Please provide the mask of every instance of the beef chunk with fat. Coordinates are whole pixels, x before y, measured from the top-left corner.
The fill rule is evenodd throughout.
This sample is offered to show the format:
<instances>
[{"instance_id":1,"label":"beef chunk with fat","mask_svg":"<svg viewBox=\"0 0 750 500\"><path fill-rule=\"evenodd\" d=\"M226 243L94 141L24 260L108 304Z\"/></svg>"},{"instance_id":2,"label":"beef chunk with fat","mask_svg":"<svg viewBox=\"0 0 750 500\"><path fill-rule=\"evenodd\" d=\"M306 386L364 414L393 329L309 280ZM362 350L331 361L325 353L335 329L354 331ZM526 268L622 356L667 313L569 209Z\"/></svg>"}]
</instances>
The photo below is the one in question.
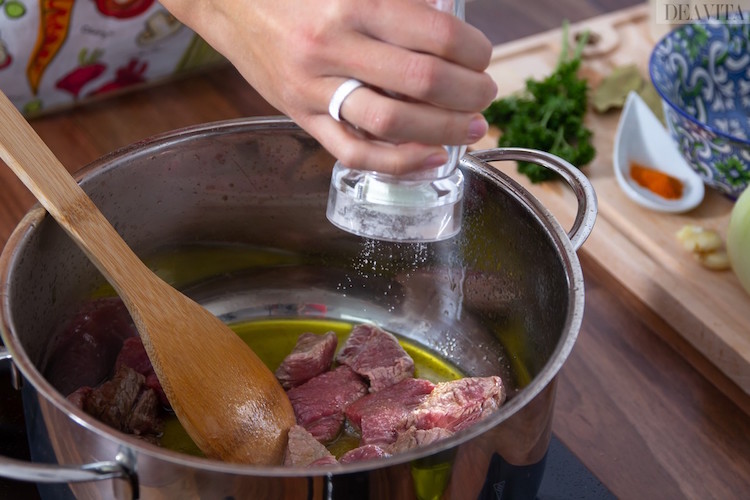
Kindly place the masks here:
<instances>
[{"instance_id":1,"label":"beef chunk with fat","mask_svg":"<svg viewBox=\"0 0 750 500\"><path fill-rule=\"evenodd\" d=\"M311 379L305 383L292 389L287 392L295 414L297 422L310 432L319 442L326 443L334 439L340 432L344 422L344 410L352 403L367 394L367 387L363 379L347 366L340 366L333 370L326 372Z\"/></svg>"},{"instance_id":2,"label":"beef chunk with fat","mask_svg":"<svg viewBox=\"0 0 750 500\"><path fill-rule=\"evenodd\" d=\"M336 358L337 362L348 366L368 380L370 384L370 392L376 392L392 385L400 381L414 376L414 362L398 342L395 336L381 329L371 325L357 325L352 330L349 337Z\"/></svg>"},{"instance_id":3,"label":"beef chunk with fat","mask_svg":"<svg viewBox=\"0 0 750 500\"><path fill-rule=\"evenodd\" d=\"M457 432L470 426L493 412L505 401L506 393L500 377L491 376L489 377L470 377L437 384L431 394L409 415L409 425L421 429L441 428L453 432Z\"/></svg>"},{"instance_id":4,"label":"beef chunk with fat","mask_svg":"<svg viewBox=\"0 0 750 500\"><path fill-rule=\"evenodd\" d=\"M149 388L146 388L132 407L126 422L126 431L140 436L153 435L159 434L162 429L162 420L158 417L161 405L158 397L155 391Z\"/></svg>"},{"instance_id":5,"label":"beef chunk with fat","mask_svg":"<svg viewBox=\"0 0 750 500\"><path fill-rule=\"evenodd\" d=\"M293 350L282 362L275 372L277 378L285 390L298 386L316 376L329 370L332 364L338 341L337 336L332 330L323 335L319 335L312 333L304 333L299 337Z\"/></svg>"},{"instance_id":6,"label":"beef chunk with fat","mask_svg":"<svg viewBox=\"0 0 750 500\"><path fill-rule=\"evenodd\" d=\"M121 366L117 371L112 379L95 388L81 388L70 395L68 399L75 404L79 405L85 412L116 429L126 433L135 434L151 441L155 441L162 428L163 422L160 416L160 405L156 393L151 389L145 386L145 377L126 366Z\"/></svg>"},{"instance_id":7,"label":"beef chunk with fat","mask_svg":"<svg viewBox=\"0 0 750 500\"><path fill-rule=\"evenodd\" d=\"M392 454L400 453L415 448L428 445L451 436L453 433L448 430L440 428L424 429L418 429L414 427L410 427L405 431L400 434L394 443L387 447L387 451Z\"/></svg>"},{"instance_id":8,"label":"beef chunk with fat","mask_svg":"<svg viewBox=\"0 0 750 500\"><path fill-rule=\"evenodd\" d=\"M360 431L362 445L371 444L386 446L396 441L399 434L408 428L408 419L411 412L423 402L433 390L435 386L431 382L421 379L408 378L383 390L368 395L351 404L346 410L346 417L354 428Z\"/></svg>"},{"instance_id":9,"label":"beef chunk with fat","mask_svg":"<svg viewBox=\"0 0 750 500\"><path fill-rule=\"evenodd\" d=\"M289 466L302 466L300 467L332 464L337 462L334 456L309 432L303 427L299 425L295 425L289 430L287 446L284 459L284 465Z\"/></svg>"},{"instance_id":10,"label":"beef chunk with fat","mask_svg":"<svg viewBox=\"0 0 750 500\"><path fill-rule=\"evenodd\" d=\"M137 401L146 378L132 369L124 367L116 372L113 378L94 389L84 401L84 410L101 421L119 430L124 430L129 417L130 411Z\"/></svg>"}]
</instances>

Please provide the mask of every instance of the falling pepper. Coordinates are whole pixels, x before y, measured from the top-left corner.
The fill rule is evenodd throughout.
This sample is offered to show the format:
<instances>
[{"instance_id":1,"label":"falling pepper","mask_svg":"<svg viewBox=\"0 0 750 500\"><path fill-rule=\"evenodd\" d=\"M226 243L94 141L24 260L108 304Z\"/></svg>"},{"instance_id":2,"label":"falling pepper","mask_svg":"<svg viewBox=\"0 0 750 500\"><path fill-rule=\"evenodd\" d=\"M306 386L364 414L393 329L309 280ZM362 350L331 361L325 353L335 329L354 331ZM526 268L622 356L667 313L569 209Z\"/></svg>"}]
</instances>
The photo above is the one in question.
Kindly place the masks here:
<instances>
[{"instance_id":1,"label":"falling pepper","mask_svg":"<svg viewBox=\"0 0 750 500\"><path fill-rule=\"evenodd\" d=\"M683 193L683 183L678 179L665 173L643 165L633 160L630 164L630 176L636 183L657 195L667 199L673 200L681 198Z\"/></svg>"}]
</instances>

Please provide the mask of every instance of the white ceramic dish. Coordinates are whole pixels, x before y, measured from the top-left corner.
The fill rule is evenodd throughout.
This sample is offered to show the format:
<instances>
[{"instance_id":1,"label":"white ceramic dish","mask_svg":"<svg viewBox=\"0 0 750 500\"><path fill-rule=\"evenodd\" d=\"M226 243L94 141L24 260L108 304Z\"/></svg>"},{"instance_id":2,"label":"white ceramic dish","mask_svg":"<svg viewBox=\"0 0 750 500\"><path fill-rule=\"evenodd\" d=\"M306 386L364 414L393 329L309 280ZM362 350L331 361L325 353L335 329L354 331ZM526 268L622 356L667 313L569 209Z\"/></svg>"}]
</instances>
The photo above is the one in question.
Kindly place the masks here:
<instances>
[{"instance_id":1,"label":"white ceramic dish","mask_svg":"<svg viewBox=\"0 0 750 500\"><path fill-rule=\"evenodd\" d=\"M613 154L613 163L615 175L619 185L623 191L630 199L644 207L660 212L677 213L687 212L699 205L704 196L705 190L703 181L690 167L682 157L668 132L646 104L637 93L630 91L622 112L616 133ZM637 162L645 166L659 170L680 180L684 185L682 198L674 200L666 199L637 184L631 177L629 171L631 162Z\"/></svg>"}]
</instances>

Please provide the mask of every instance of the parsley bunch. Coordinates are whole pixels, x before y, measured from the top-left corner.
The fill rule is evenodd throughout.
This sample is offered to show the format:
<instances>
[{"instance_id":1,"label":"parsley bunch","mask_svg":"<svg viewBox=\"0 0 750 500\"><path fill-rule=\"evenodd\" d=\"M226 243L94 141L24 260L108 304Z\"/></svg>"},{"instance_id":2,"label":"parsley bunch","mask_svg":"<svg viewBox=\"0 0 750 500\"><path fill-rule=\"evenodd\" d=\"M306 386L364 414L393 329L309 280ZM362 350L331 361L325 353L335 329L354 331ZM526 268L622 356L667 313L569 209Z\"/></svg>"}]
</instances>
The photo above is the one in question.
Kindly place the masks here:
<instances>
[{"instance_id":1,"label":"parsley bunch","mask_svg":"<svg viewBox=\"0 0 750 500\"><path fill-rule=\"evenodd\" d=\"M501 147L520 147L531 148L552 153L579 167L588 164L595 156L595 149L591 141L592 133L583 123L588 101L588 82L577 75L581 60L581 54L588 38L588 31L577 42L573 55L569 58L568 35L568 25L566 21L563 25L563 46L559 61L554 71L540 82L529 78L524 92L495 101L484 111L484 115L490 124L497 126L503 132L497 144ZM529 177L534 184L555 178L556 174L547 168L526 162L519 162L518 170Z\"/></svg>"}]
</instances>

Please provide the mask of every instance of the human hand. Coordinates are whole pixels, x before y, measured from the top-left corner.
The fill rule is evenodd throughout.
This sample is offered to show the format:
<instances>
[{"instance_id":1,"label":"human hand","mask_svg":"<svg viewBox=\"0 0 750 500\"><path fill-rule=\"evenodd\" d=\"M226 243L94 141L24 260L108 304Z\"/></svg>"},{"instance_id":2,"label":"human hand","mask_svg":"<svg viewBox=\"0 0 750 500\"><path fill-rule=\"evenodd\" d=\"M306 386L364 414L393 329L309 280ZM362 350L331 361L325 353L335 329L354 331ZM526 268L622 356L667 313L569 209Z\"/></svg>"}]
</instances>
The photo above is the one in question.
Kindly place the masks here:
<instances>
[{"instance_id":1,"label":"human hand","mask_svg":"<svg viewBox=\"0 0 750 500\"><path fill-rule=\"evenodd\" d=\"M338 159L351 168L397 174L440 166L448 160L442 145L464 145L473 143L485 134L488 125L480 113L496 96L497 88L485 70L489 63L492 45L480 31L449 14L435 10L424 0L209 0L198 2L187 0L162 0L165 7L231 61L246 80L270 103L287 115L314 137ZM337 122L328 113L329 100L338 87L350 77L368 84L352 92L340 108L343 121Z\"/></svg>"}]
</instances>

